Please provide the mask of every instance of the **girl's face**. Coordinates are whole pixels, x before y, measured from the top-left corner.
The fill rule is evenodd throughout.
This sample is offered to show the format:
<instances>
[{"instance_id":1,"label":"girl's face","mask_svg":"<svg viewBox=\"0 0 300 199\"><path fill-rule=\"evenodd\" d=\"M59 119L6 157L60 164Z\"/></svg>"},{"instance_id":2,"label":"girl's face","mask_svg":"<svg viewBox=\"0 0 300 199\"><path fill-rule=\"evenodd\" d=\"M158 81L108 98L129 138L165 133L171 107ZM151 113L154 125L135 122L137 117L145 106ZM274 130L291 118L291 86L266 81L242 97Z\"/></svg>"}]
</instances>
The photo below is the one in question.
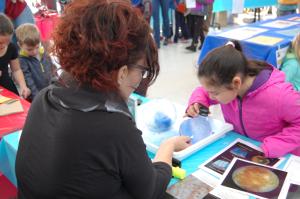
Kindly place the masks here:
<instances>
[{"instance_id":1,"label":"girl's face","mask_svg":"<svg viewBox=\"0 0 300 199\"><path fill-rule=\"evenodd\" d=\"M240 89L240 85L235 84L237 83L232 83L231 88L230 88L223 86L215 86L211 85L209 79L208 79L204 77L199 79L201 84L208 93L210 98L213 100L215 100L222 104L227 104L234 100L238 95L239 89Z\"/></svg>"},{"instance_id":2,"label":"girl's face","mask_svg":"<svg viewBox=\"0 0 300 199\"><path fill-rule=\"evenodd\" d=\"M10 35L0 35L0 51L5 49L9 44L11 40L12 36Z\"/></svg>"}]
</instances>

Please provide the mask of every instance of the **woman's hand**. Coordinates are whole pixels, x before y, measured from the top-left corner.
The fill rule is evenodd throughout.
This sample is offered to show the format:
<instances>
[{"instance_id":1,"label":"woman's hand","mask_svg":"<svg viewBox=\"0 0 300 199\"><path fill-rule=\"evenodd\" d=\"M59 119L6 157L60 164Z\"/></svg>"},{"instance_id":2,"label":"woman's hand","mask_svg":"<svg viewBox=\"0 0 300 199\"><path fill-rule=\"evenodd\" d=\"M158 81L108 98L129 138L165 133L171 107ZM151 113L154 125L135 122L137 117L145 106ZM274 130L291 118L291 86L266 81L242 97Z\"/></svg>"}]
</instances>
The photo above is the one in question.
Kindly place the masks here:
<instances>
[{"instance_id":1,"label":"woman's hand","mask_svg":"<svg viewBox=\"0 0 300 199\"><path fill-rule=\"evenodd\" d=\"M184 136L176 136L171 138L170 138L163 143L164 144L168 144L172 145L173 149L174 152L175 150L175 152L183 150L190 146L191 146L190 139L191 141L190 137Z\"/></svg>"},{"instance_id":2,"label":"woman's hand","mask_svg":"<svg viewBox=\"0 0 300 199\"><path fill-rule=\"evenodd\" d=\"M31 93L30 89L26 86L22 87L20 87L20 96L24 98L25 100L28 96L29 98L29 96Z\"/></svg>"}]
</instances>

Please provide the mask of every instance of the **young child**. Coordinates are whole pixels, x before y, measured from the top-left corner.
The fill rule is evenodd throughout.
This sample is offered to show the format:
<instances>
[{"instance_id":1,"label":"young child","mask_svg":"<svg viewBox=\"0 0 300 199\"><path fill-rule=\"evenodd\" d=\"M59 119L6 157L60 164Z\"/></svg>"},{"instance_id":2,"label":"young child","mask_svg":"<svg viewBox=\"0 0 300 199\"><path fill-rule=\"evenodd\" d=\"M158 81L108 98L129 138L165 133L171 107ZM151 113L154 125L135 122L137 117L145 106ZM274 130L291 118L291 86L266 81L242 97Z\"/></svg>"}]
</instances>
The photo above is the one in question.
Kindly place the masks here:
<instances>
[{"instance_id":1,"label":"young child","mask_svg":"<svg viewBox=\"0 0 300 199\"><path fill-rule=\"evenodd\" d=\"M9 64L12 72L12 76L19 86L20 91L20 95L24 98L26 98L30 95L30 91L27 87L24 78L23 73L20 67L18 57L18 52L16 46L12 43L11 42L12 35L14 30L13 25L9 18L3 14L0 13L0 85L18 95L19 95L19 93L14 83L9 74L9 70L8 66Z\"/></svg>"},{"instance_id":2,"label":"young child","mask_svg":"<svg viewBox=\"0 0 300 199\"><path fill-rule=\"evenodd\" d=\"M281 70L286 74L286 81L292 83L295 90L300 91L300 62L299 64L300 56L300 34L298 34L294 39L291 47L288 51L286 56L281 66Z\"/></svg>"},{"instance_id":3,"label":"young child","mask_svg":"<svg viewBox=\"0 0 300 199\"><path fill-rule=\"evenodd\" d=\"M187 110L187 115L193 117L198 116L200 106L210 107L210 105L220 103L226 122L233 124L234 131L251 138L262 142L261 147L266 157L281 157L288 153L300 155L300 93L295 91L290 83L286 83L284 77L284 73L264 62L247 60L242 52L240 43L233 41L224 46L212 50L204 59L198 69L198 75L200 82L203 87L198 87L193 93L190 98Z\"/></svg>"},{"instance_id":4,"label":"young child","mask_svg":"<svg viewBox=\"0 0 300 199\"><path fill-rule=\"evenodd\" d=\"M40 44L40 34L38 28L32 24L27 23L23 24L16 29L16 33L18 44L20 48L20 64L25 77L26 82L28 86L31 90L31 94L30 98L33 99L38 93L42 89L48 86L50 82L52 75L52 63L50 57L45 53L44 49Z\"/></svg>"},{"instance_id":5,"label":"young child","mask_svg":"<svg viewBox=\"0 0 300 199\"><path fill-rule=\"evenodd\" d=\"M185 18L184 14L186 11L186 9L185 4L183 0L174 0L175 10L175 28L174 43L177 43L179 38L184 38L182 39L187 40L189 37L188 27L186 22L186 18ZM179 34L179 29L181 29L181 34Z\"/></svg>"}]
</instances>

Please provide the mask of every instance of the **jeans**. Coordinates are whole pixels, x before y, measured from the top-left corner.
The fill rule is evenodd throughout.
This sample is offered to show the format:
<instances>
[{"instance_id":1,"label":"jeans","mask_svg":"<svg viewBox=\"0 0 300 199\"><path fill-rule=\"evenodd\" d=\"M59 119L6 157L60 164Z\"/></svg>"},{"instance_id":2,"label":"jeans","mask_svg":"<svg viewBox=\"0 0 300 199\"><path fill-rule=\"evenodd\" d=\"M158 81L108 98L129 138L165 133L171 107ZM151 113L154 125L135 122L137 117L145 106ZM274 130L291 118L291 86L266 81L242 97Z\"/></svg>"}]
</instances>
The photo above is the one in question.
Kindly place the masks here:
<instances>
[{"instance_id":1,"label":"jeans","mask_svg":"<svg viewBox=\"0 0 300 199\"><path fill-rule=\"evenodd\" d=\"M179 28L181 28L182 37L184 37L184 39L188 39L189 38L189 34L190 34L188 29L187 24L185 20L185 18L183 14L179 12L175 11L175 31L174 42L177 43L179 36Z\"/></svg>"},{"instance_id":2,"label":"jeans","mask_svg":"<svg viewBox=\"0 0 300 199\"><path fill-rule=\"evenodd\" d=\"M32 13L28 5L27 5L22 12L13 22L15 28L16 28L22 24L27 23L35 24L34 18Z\"/></svg>"},{"instance_id":3,"label":"jeans","mask_svg":"<svg viewBox=\"0 0 300 199\"><path fill-rule=\"evenodd\" d=\"M160 47L160 12L159 14L160 9L159 9L161 6L163 21L163 35L166 39L167 38L170 36L169 30L170 32L169 23L169 18L168 14L169 6L169 0L152 0L152 13L153 19L154 37L155 41L158 48Z\"/></svg>"},{"instance_id":4,"label":"jeans","mask_svg":"<svg viewBox=\"0 0 300 199\"><path fill-rule=\"evenodd\" d=\"M5 7L5 0L0 0L0 13L4 13Z\"/></svg>"}]
</instances>

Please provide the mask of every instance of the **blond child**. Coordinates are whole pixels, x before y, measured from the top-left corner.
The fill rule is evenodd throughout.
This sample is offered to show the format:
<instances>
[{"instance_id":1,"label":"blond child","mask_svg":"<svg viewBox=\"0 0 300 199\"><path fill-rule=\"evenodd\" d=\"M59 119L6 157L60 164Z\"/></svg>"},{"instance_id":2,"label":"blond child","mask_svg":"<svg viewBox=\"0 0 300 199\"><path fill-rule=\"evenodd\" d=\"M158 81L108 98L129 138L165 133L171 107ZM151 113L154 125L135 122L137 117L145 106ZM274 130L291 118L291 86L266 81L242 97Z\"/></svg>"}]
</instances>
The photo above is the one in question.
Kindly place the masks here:
<instances>
[{"instance_id":1,"label":"blond child","mask_svg":"<svg viewBox=\"0 0 300 199\"><path fill-rule=\"evenodd\" d=\"M290 48L282 64L281 69L285 74L286 76L286 81L292 83L293 86L295 90L299 91L300 89L300 62L299 64L300 56L300 34L298 34L294 39Z\"/></svg>"},{"instance_id":2,"label":"blond child","mask_svg":"<svg viewBox=\"0 0 300 199\"><path fill-rule=\"evenodd\" d=\"M52 75L52 64L51 60L40 43L40 34L38 28L32 24L27 23L23 24L16 29L16 33L18 44L20 48L19 57L22 70L24 74L27 85L31 90L31 100L37 95L40 90L48 86L50 82Z\"/></svg>"},{"instance_id":3,"label":"blond child","mask_svg":"<svg viewBox=\"0 0 300 199\"><path fill-rule=\"evenodd\" d=\"M18 58L18 52L16 46L12 43L11 42L12 37L14 28L12 23L9 18L5 15L0 13L0 85L18 95L19 95L19 93L9 73L9 68L8 66L9 64L12 72L12 75L14 79L19 86L19 88L20 94L23 98L27 98L30 94L30 91L26 85L24 78L24 76L22 70L21 70Z\"/></svg>"}]
</instances>

